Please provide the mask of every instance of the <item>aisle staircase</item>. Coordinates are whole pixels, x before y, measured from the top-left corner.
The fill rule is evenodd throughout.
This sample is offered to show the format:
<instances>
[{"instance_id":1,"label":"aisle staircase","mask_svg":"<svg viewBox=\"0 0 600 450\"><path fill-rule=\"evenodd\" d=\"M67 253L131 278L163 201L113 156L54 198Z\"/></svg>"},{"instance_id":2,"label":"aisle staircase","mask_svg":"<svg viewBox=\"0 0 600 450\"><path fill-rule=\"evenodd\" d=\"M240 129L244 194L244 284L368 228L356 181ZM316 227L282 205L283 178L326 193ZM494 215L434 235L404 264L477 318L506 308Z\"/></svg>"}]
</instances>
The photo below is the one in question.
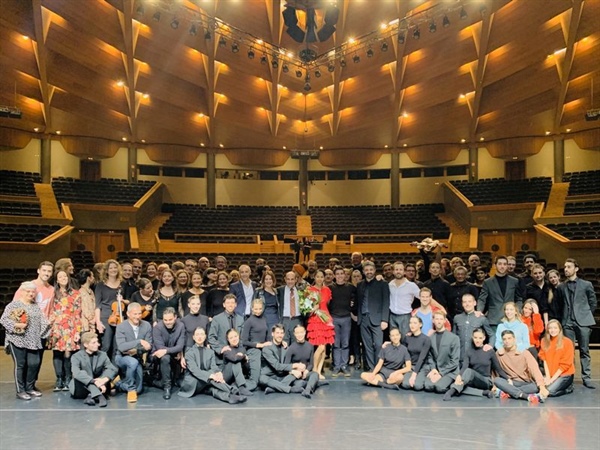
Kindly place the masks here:
<instances>
[{"instance_id":1,"label":"aisle staircase","mask_svg":"<svg viewBox=\"0 0 600 450\"><path fill-rule=\"evenodd\" d=\"M34 183L34 185L37 197L40 201L41 210L43 218L63 218L57 203L51 184Z\"/></svg>"},{"instance_id":2,"label":"aisle staircase","mask_svg":"<svg viewBox=\"0 0 600 450\"><path fill-rule=\"evenodd\" d=\"M167 213L161 213L154 217L142 230L138 230L139 247L139 251L144 252L152 252L156 251L155 239L155 235L158 234L159 229L167 220L171 215Z\"/></svg>"},{"instance_id":3,"label":"aisle staircase","mask_svg":"<svg viewBox=\"0 0 600 450\"><path fill-rule=\"evenodd\" d=\"M546 206L545 210L542 217L558 217L563 215L567 196L569 187L569 183L554 183L551 190Z\"/></svg>"}]
</instances>

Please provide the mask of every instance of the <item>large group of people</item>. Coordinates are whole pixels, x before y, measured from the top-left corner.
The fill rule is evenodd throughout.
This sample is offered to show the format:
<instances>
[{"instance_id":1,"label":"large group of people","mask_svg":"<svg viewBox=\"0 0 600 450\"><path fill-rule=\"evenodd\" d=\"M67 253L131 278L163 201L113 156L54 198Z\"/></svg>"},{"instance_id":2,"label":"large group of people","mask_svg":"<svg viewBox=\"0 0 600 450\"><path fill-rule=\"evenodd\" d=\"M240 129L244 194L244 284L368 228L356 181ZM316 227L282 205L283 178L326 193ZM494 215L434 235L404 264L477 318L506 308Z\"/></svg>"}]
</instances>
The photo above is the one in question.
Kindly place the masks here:
<instances>
[{"instance_id":1,"label":"large group of people","mask_svg":"<svg viewBox=\"0 0 600 450\"><path fill-rule=\"evenodd\" d=\"M525 273L516 275L514 257L497 256L492 277L474 253L465 264L460 258L441 258L441 245L425 241L417 244L423 258L415 265L398 261L381 265L380 272L373 261L353 252L350 267L344 268L335 257L323 269L313 260L292 266L278 287L275 273L261 257L253 270L247 263L229 272L226 257L219 256L211 263L207 257L158 264L135 259L121 263L113 259L76 273L70 259L40 263L36 280L23 282L0 319L6 331L6 347L14 362L16 394L21 401L43 396L36 384L45 350L51 350L56 380L54 391L66 391L89 406L106 406L109 393L124 392L128 403L135 403L148 385L160 388L166 401L174 394L189 398L202 393L232 404L243 403L260 389L267 393L296 393L310 399L317 388L328 383L326 377L352 376L351 366L366 384L394 390L422 390L442 394L445 401L461 395L523 399L536 403L573 391L575 342L579 345L583 386L597 388L591 379L589 342L597 301L592 284L578 277L578 263L572 259L565 260L563 283L557 270L546 272L533 255L524 257ZM328 354L332 358L329 371L324 370Z\"/></svg>"}]
</instances>

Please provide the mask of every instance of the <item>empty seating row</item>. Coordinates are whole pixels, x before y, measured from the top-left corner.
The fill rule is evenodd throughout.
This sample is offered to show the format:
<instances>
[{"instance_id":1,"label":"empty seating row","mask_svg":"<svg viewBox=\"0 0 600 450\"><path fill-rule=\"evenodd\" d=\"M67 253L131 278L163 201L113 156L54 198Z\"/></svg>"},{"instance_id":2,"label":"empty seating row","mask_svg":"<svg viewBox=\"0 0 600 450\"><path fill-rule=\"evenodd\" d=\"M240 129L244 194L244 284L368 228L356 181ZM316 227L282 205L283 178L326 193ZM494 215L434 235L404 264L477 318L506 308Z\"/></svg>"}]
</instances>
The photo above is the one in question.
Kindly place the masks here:
<instances>
[{"instance_id":1,"label":"empty seating row","mask_svg":"<svg viewBox=\"0 0 600 450\"><path fill-rule=\"evenodd\" d=\"M86 268L91 270L95 263L94 255L91 251L83 250L76 250L69 253L69 257L72 261L76 272L82 269Z\"/></svg>"},{"instance_id":2,"label":"empty seating row","mask_svg":"<svg viewBox=\"0 0 600 450\"><path fill-rule=\"evenodd\" d=\"M125 180L103 179L96 181L81 180L70 178L56 178L52 180L52 185L56 198L59 203L74 203L93 204L116 205L134 205L152 186L154 182L143 181L141 182L128 182Z\"/></svg>"},{"instance_id":3,"label":"empty seating row","mask_svg":"<svg viewBox=\"0 0 600 450\"><path fill-rule=\"evenodd\" d=\"M349 240L351 234L368 235L420 235L431 236L437 239L445 239L449 237L449 229L434 213L443 211L443 205L405 205L398 208L383 208L367 206L345 207L314 207L310 209L313 233L326 235L330 239L335 235L341 240Z\"/></svg>"},{"instance_id":4,"label":"empty seating row","mask_svg":"<svg viewBox=\"0 0 600 450\"><path fill-rule=\"evenodd\" d=\"M196 243L221 243L244 244L251 244L256 243L256 237L251 235L245 236L219 235L206 235L184 234L179 234L175 233L175 242Z\"/></svg>"},{"instance_id":5,"label":"empty seating row","mask_svg":"<svg viewBox=\"0 0 600 450\"><path fill-rule=\"evenodd\" d=\"M600 214L600 200L596 201L574 202L568 202L565 204L564 215L569 215L592 214Z\"/></svg>"},{"instance_id":6,"label":"empty seating row","mask_svg":"<svg viewBox=\"0 0 600 450\"><path fill-rule=\"evenodd\" d=\"M600 222L586 222L588 223L566 224L548 224L547 227L571 240L581 240L600 239Z\"/></svg>"},{"instance_id":7,"label":"empty seating row","mask_svg":"<svg viewBox=\"0 0 600 450\"><path fill-rule=\"evenodd\" d=\"M18 171L0 170L0 195L35 197L36 195L34 183L41 183L41 177L39 173L26 172Z\"/></svg>"},{"instance_id":8,"label":"empty seating row","mask_svg":"<svg viewBox=\"0 0 600 450\"><path fill-rule=\"evenodd\" d=\"M0 201L0 215L7 215L30 216L35 216L40 217L42 216L40 203L36 202L22 202L4 201Z\"/></svg>"},{"instance_id":9,"label":"empty seating row","mask_svg":"<svg viewBox=\"0 0 600 450\"><path fill-rule=\"evenodd\" d=\"M159 228L159 238L164 239L175 239L175 234L206 234L223 235L228 234L239 235L247 233L249 235L260 235L263 240L272 240L275 234L281 239L284 234L296 234L296 217L298 210L292 207L280 207L276 208L257 206L242 206L227 208L209 208L203 205L164 204L163 211L170 211L173 215Z\"/></svg>"},{"instance_id":10,"label":"empty seating row","mask_svg":"<svg viewBox=\"0 0 600 450\"><path fill-rule=\"evenodd\" d=\"M0 224L0 241L19 242L37 242L43 239L57 231L61 228L60 226L25 224Z\"/></svg>"},{"instance_id":11,"label":"empty seating row","mask_svg":"<svg viewBox=\"0 0 600 450\"><path fill-rule=\"evenodd\" d=\"M409 243L415 241L421 241L426 238L432 235L421 234L421 235L375 235L355 236L353 241L355 244L372 243Z\"/></svg>"},{"instance_id":12,"label":"empty seating row","mask_svg":"<svg viewBox=\"0 0 600 450\"><path fill-rule=\"evenodd\" d=\"M567 173L563 177L563 182L569 182L568 196L579 195L600 194L600 170L595 170L591 171L587 171Z\"/></svg>"},{"instance_id":13,"label":"empty seating row","mask_svg":"<svg viewBox=\"0 0 600 450\"><path fill-rule=\"evenodd\" d=\"M454 186L474 204L478 205L491 204L507 204L537 202L546 202L550 193L552 182L551 178L547 177L536 177L528 179L507 181L503 179L486 179L475 182L451 181L452 185Z\"/></svg>"}]
</instances>

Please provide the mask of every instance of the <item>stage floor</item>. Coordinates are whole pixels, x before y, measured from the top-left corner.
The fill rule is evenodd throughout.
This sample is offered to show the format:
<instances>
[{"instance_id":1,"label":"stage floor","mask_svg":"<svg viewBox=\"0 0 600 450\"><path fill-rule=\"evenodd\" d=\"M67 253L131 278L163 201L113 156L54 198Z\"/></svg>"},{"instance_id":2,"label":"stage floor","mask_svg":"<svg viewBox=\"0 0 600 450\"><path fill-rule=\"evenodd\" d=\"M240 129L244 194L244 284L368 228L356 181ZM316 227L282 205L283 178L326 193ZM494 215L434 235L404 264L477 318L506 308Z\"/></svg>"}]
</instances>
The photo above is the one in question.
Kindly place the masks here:
<instances>
[{"instance_id":1,"label":"stage floor","mask_svg":"<svg viewBox=\"0 0 600 450\"><path fill-rule=\"evenodd\" d=\"M260 390L244 404L231 406L207 396L184 399L175 395L168 401L162 400L162 390L150 388L133 404L128 404L124 393L110 398L107 408L88 407L79 400L71 399L68 392L53 393L54 376L51 361L51 352L46 352L39 383L44 397L26 402L15 398L12 360L2 351L0 358L0 449L162 449L260 449L333 448L338 449L429 448L486 449L491 448L542 449L600 449L600 390L585 389L577 377L574 393L539 405L530 405L526 401L479 398L464 396L443 403L441 395L387 390L364 386L356 374L349 378L329 379L330 384L318 389L310 401L299 395L274 394L267 396ZM593 375L597 383L600 373L600 351L592 351Z\"/></svg>"}]
</instances>

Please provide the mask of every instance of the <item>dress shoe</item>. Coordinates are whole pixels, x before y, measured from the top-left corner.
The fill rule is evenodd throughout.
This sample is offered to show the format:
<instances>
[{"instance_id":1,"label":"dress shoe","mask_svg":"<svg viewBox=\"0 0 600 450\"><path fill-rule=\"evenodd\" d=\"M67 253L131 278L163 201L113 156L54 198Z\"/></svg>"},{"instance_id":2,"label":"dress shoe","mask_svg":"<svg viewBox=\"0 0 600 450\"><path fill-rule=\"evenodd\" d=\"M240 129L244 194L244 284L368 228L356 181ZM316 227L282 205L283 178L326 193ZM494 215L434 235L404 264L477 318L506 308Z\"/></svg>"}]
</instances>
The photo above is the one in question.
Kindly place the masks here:
<instances>
[{"instance_id":1,"label":"dress shoe","mask_svg":"<svg viewBox=\"0 0 600 450\"><path fill-rule=\"evenodd\" d=\"M137 401L137 392L135 391L128 391L127 394L127 402L130 403L136 403Z\"/></svg>"},{"instance_id":2,"label":"dress shoe","mask_svg":"<svg viewBox=\"0 0 600 450\"><path fill-rule=\"evenodd\" d=\"M89 395L84 399L83 403L86 405L91 406L95 406L95 402L91 395Z\"/></svg>"},{"instance_id":3,"label":"dress shoe","mask_svg":"<svg viewBox=\"0 0 600 450\"><path fill-rule=\"evenodd\" d=\"M584 386L589 389L597 389L597 385L590 380L584 380L583 383Z\"/></svg>"},{"instance_id":4,"label":"dress shoe","mask_svg":"<svg viewBox=\"0 0 600 450\"><path fill-rule=\"evenodd\" d=\"M164 388L163 399L168 400L171 398L171 387L166 387Z\"/></svg>"},{"instance_id":5,"label":"dress shoe","mask_svg":"<svg viewBox=\"0 0 600 450\"><path fill-rule=\"evenodd\" d=\"M332 370L332 377L337 378L341 373L342 372L341 369L337 369L337 368Z\"/></svg>"},{"instance_id":6,"label":"dress shoe","mask_svg":"<svg viewBox=\"0 0 600 450\"><path fill-rule=\"evenodd\" d=\"M24 392L18 392L17 394L16 392L16 397L21 400L31 400L31 396L28 393Z\"/></svg>"},{"instance_id":7,"label":"dress shoe","mask_svg":"<svg viewBox=\"0 0 600 450\"><path fill-rule=\"evenodd\" d=\"M28 391L27 390L27 394L29 394L33 399L33 397L38 398L42 396L42 393L39 391L35 389L33 389Z\"/></svg>"},{"instance_id":8,"label":"dress shoe","mask_svg":"<svg viewBox=\"0 0 600 450\"><path fill-rule=\"evenodd\" d=\"M344 377L350 377L351 375L351 373L348 367L347 366L343 366L341 370Z\"/></svg>"},{"instance_id":9,"label":"dress shoe","mask_svg":"<svg viewBox=\"0 0 600 450\"><path fill-rule=\"evenodd\" d=\"M102 394L96 398L98 402L98 406L101 407L106 407L107 405L107 401L106 397Z\"/></svg>"}]
</instances>

